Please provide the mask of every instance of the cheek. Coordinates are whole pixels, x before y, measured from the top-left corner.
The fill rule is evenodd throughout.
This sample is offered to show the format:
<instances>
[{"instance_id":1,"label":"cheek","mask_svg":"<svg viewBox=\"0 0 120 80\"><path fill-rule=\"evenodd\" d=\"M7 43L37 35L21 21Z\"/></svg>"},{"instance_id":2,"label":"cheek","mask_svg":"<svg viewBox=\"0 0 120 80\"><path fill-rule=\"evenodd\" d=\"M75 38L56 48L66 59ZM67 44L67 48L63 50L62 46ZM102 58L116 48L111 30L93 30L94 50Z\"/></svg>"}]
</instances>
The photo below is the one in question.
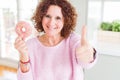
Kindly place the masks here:
<instances>
[{"instance_id":1,"label":"cheek","mask_svg":"<svg viewBox=\"0 0 120 80\"><path fill-rule=\"evenodd\" d=\"M47 21L44 19L43 18L42 23L43 28L45 31L46 27Z\"/></svg>"},{"instance_id":2,"label":"cheek","mask_svg":"<svg viewBox=\"0 0 120 80\"><path fill-rule=\"evenodd\" d=\"M62 22L59 22L58 27L60 29L62 29L64 25Z\"/></svg>"},{"instance_id":3,"label":"cheek","mask_svg":"<svg viewBox=\"0 0 120 80\"><path fill-rule=\"evenodd\" d=\"M43 18L42 23L43 26L46 22L46 19Z\"/></svg>"}]
</instances>

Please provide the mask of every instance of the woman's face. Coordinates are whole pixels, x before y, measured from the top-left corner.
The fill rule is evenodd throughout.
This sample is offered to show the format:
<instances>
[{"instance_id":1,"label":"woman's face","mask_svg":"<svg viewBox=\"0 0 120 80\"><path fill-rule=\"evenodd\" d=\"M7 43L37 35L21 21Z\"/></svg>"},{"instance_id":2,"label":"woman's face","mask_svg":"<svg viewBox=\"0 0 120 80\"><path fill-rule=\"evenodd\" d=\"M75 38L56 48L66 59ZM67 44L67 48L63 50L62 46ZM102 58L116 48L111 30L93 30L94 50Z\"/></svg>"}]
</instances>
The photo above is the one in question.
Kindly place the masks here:
<instances>
[{"instance_id":1,"label":"woman's face","mask_svg":"<svg viewBox=\"0 0 120 80\"><path fill-rule=\"evenodd\" d=\"M46 14L43 18L42 22L43 28L46 34L50 36L59 35L60 35L62 29L64 24L64 19L62 14L61 9L59 6L51 5L48 9Z\"/></svg>"}]
</instances>

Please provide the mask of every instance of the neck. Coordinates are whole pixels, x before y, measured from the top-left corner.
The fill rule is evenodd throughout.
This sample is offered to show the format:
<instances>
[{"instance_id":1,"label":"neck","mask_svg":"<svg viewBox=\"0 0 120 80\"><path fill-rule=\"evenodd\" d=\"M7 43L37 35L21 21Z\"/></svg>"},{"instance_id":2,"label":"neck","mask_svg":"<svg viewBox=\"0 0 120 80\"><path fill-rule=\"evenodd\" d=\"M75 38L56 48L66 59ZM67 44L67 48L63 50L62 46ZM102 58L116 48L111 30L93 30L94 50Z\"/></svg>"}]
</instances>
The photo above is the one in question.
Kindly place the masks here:
<instances>
[{"instance_id":1,"label":"neck","mask_svg":"<svg viewBox=\"0 0 120 80\"><path fill-rule=\"evenodd\" d=\"M59 35L49 36L45 34L43 36L43 44L47 46L54 46L60 43L63 39L64 38Z\"/></svg>"}]
</instances>

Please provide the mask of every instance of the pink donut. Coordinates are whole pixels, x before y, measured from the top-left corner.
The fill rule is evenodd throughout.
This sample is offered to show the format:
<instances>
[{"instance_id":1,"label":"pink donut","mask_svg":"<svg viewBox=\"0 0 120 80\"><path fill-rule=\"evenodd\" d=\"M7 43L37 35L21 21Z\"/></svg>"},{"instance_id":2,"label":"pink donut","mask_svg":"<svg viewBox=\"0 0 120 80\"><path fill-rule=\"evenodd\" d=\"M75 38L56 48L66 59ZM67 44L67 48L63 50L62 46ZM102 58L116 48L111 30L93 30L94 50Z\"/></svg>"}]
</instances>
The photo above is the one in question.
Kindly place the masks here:
<instances>
[{"instance_id":1,"label":"pink donut","mask_svg":"<svg viewBox=\"0 0 120 80\"><path fill-rule=\"evenodd\" d=\"M31 35L32 31L30 24L24 21L21 21L17 23L16 26L15 30L18 35L19 36L23 38L24 39Z\"/></svg>"}]
</instances>

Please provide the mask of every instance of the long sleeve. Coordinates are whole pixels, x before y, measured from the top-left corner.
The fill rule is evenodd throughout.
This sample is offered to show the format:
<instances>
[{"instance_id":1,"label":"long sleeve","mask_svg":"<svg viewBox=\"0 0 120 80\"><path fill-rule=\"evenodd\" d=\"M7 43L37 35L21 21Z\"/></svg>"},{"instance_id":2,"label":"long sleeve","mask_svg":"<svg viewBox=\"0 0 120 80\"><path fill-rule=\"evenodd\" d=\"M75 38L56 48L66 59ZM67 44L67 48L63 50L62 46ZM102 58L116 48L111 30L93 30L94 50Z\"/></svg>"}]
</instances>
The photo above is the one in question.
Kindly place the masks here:
<instances>
[{"instance_id":1,"label":"long sleeve","mask_svg":"<svg viewBox=\"0 0 120 80\"><path fill-rule=\"evenodd\" d=\"M79 61L79 62L76 63L80 64L83 68L87 69L92 68L95 64L98 58L98 53L95 53L95 57L93 61L89 63L84 63Z\"/></svg>"},{"instance_id":2,"label":"long sleeve","mask_svg":"<svg viewBox=\"0 0 120 80\"><path fill-rule=\"evenodd\" d=\"M28 72L24 73L22 72L19 66L18 65L18 69L17 76L18 80L33 80L33 72L32 68L33 58L30 58L34 55L30 54L33 52L29 50L32 50L32 44L30 44L31 42L29 40L27 41L26 42L28 49L28 50L30 61L29 65L28 63L29 67L30 67Z\"/></svg>"},{"instance_id":3,"label":"long sleeve","mask_svg":"<svg viewBox=\"0 0 120 80\"><path fill-rule=\"evenodd\" d=\"M51 47L47 47L43 45L42 44L37 38L33 38L28 41L27 42L28 49L29 53L30 61L30 70L26 73L22 73L19 67L18 71L18 80L84 80L84 75L83 68L92 67L94 64L96 60L96 57L95 59L92 63L88 64L80 63L82 62L77 62L75 55L75 50L80 41L80 37L75 34L72 33L67 39L65 39L58 44L58 45Z\"/></svg>"},{"instance_id":4,"label":"long sleeve","mask_svg":"<svg viewBox=\"0 0 120 80\"><path fill-rule=\"evenodd\" d=\"M30 67L29 71L25 73L21 72L20 68L19 66L17 76L18 80L33 80L33 77L31 67Z\"/></svg>"}]
</instances>

